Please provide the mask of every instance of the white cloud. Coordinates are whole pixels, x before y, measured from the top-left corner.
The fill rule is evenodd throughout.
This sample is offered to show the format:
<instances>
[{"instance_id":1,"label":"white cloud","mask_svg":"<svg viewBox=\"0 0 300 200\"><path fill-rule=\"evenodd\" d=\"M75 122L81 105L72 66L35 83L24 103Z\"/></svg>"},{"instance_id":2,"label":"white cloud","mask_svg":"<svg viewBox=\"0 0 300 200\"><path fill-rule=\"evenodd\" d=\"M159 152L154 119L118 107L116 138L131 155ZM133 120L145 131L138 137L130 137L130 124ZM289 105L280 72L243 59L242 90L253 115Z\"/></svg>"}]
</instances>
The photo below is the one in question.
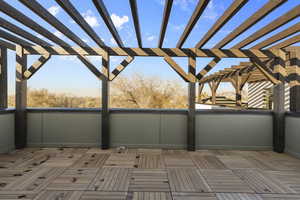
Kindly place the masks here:
<instances>
[{"instance_id":1,"label":"white cloud","mask_svg":"<svg viewBox=\"0 0 300 200\"><path fill-rule=\"evenodd\" d=\"M61 32L57 31L56 30L53 34L59 38L62 38L64 36Z\"/></svg>"},{"instance_id":2,"label":"white cloud","mask_svg":"<svg viewBox=\"0 0 300 200\"><path fill-rule=\"evenodd\" d=\"M148 41L153 41L155 38L155 36L153 35L149 36L147 38Z\"/></svg>"},{"instance_id":3,"label":"white cloud","mask_svg":"<svg viewBox=\"0 0 300 200\"><path fill-rule=\"evenodd\" d=\"M52 7L48 8L48 10L52 15L56 16L60 11L60 7L56 6L50 6Z\"/></svg>"},{"instance_id":4,"label":"white cloud","mask_svg":"<svg viewBox=\"0 0 300 200\"><path fill-rule=\"evenodd\" d=\"M121 29L122 29L123 24L127 23L128 21L129 23L129 17L125 15L126 16L121 17L113 13L111 16L111 18L113 22L116 27L116 28Z\"/></svg>"},{"instance_id":5,"label":"white cloud","mask_svg":"<svg viewBox=\"0 0 300 200\"><path fill-rule=\"evenodd\" d=\"M114 38L110 38L110 42L112 45L116 45L117 44Z\"/></svg>"},{"instance_id":6,"label":"white cloud","mask_svg":"<svg viewBox=\"0 0 300 200\"><path fill-rule=\"evenodd\" d=\"M91 10L87 10L87 12L83 13L82 14L87 23L92 27L98 27L100 25L98 21L97 17L95 17L93 12Z\"/></svg>"}]
</instances>

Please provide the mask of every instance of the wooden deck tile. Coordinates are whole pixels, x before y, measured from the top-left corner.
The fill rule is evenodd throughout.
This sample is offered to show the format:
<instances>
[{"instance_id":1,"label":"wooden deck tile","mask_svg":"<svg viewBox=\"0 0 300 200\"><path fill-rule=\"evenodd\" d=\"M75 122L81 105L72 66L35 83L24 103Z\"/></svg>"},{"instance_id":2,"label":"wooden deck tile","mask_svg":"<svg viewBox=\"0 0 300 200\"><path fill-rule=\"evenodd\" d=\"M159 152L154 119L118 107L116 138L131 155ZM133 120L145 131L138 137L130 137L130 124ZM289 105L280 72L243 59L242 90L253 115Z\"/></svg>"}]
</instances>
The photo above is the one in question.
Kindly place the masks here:
<instances>
[{"instance_id":1,"label":"wooden deck tile","mask_svg":"<svg viewBox=\"0 0 300 200\"><path fill-rule=\"evenodd\" d=\"M135 192L131 193L131 191L128 195L127 200L172 200L171 194L168 192Z\"/></svg>"},{"instance_id":2,"label":"wooden deck tile","mask_svg":"<svg viewBox=\"0 0 300 200\"><path fill-rule=\"evenodd\" d=\"M17 169L21 168L22 169L31 169L39 167L45 163L52 158L55 157L56 154L52 153L54 154L39 154L35 155L32 159L30 159L20 164L15 167Z\"/></svg>"},{"instance_id":3,"label":"wooden deck tile","mask_svg":"<svg viewBox=\"0 0 300 200\"><path fill-rule=\"evenodd\" d=\"M208 155L201 156L197 155L193 156L192 157L197 167L201 169L227 169L227 168L216 156Z\"/></svg>"},{"instance_id":4,"label":"wooden deck tile","mask_svg":"<svg viewBox=\"0 0 300 200\"><path fill-rule=\"evenodd\" d=\"M230 169L234 169L255 168L255 165L254 165L246 159L241 156L216 156Z\"/></svg>"},{"instance_id":5,"label":"wooden deck tile","mask_svg":"<svg viewBox=\"0 0 300 200\"><path fill-rule=\"evenodd\" d=\"M21 177L15 181L6 186L5 190L25 191L34 191L38 192L42 190L54 179L64 171L64 168L38 168L40 169L36 170L29 174Z\"/></svg>"},{"instance_id":6,"label":"wooden deck tile","mask_svg":"<svg viewBox=\"0 0 300 200\"><path fill-rule=\"evenodd\" d=\"M230 192L249 193L253 193L255 192L249 188L244 182L235 175L233 173L231 170L201 170L201 175L202 173L205 178L205 179L212 190L214 192Z\"/></svg>"},{"instance_id":7,"label":"wooden deck tile","mask_svg":"<svg viewBox=\"0 0 300 200\"><path fill-rule=\"evenodd\" d=\"M288 188L286 187L278 181L275 180L270 178L265 171L252 169L245 169L241 170L234 170L234 173L238 176L254 190L255 192L260 193L288 193L293 192Z\"/></svg>"},{"instance_id":8,"label":"wooden deck tile","mask_svg":"<svg viewBox=\"0 0 300 200\"><path fill-rule=\"evenodd\" d=\"M170 191L170 188L167 174L166 170L152 169L135 169L131 171L131 179L129 189L129 191L141 191L145 192L148 191L159 192Z\"/></svg>"},{"instance_id":9,"label":"wooden deck tile","mask_svg":"<svg viewBox=\"0 0 300 200\"><path fill-rule=\"evenodd\" d=\"M42 167L69 167L75 163L83 154L64 153L63 153L59 153L54 157L49 158L49 159L45 162L40 166Z\"/></svg>"},{"instance_id":10,"label":"wooden deck tile","mask_svg":"<svg viewBox=\"0 0 300 200\"><path fill-rule=\"evenodd\" d=\"M261 194L262 199L265 200L298 200L300 199L300 195L290 194Z\"/></svg>"},{"instance_id":11,"label":"wooden deck tile","mask_svg":"<svg viewBox=\"0 0 300 200\"><path fill-rule=\"evenodd\" d=\"M195 168L196 166L189 155L187 154L183 154L185 155L168 155L164 156L164 160L167 168L186 168L184 167L191 168Z\"/></svg>"},{"instance_id":12,"label":"wooden deck tile","mask_svg":"<svg viewBox=\"0 0 300 200\"><path fill-rule=\"evenodd\" d=\"M216 194L210 193L184 193L172 192L172 194L173 200L217 200L216 196L214 195Z\"/></svg>"},{"instance_id":13,"label":"wooden deck tile","mask_svg":"<svg viewBox=\"0 0 300 200\"><path fill-rule=\"evenodd\" d=\"M88 191L83 193L80 200L127 200L127 192L106 192L92 191Z\"/></svg>"},{"instance_id":14,"label":"wooden deck tile","mask_svg":"<svg viewBox=\"0 0 300 200\"><path fill-rule=\"evenodd\" d=\"M220 200L263 200L259 195L255 194L236 193L218 193L217 195L217 199Z\"/></svg>"},{"instance_id":15,"label":"wooden deck tile","mask_svg":"<svg viewBox=\"0 0 300 200\"><path fill-rule=\"evenodd\" d=\"M137 158L135 157L137 156L136 154L118 153L112 153L108 159L106 161L104 165L104 167L108 167L127 168L132 168L136 167Z\"/></svg>"},{"instance_id":16,"label":"wooden deck tile","mask_svg":"<svg viewBox=\"0 0 300 200\"><path fill-rule=\"evenodd\" d=\"M151 169L161 169L165 168L165 165L163 159L161 155L157 155L141 154L142 155L137 155L137 166L138 168Z\"/></svg>"},{"instance_id":17,"label":"wooden deck tile","mask_svg":"<svg viewBox=\"0 0 300 200\"><path fill-rule=\"evenodd\" d=\"M82 191L44 191L40 193L34 200L80 200L81 194L82 196Z\"/></svg>"},{"instance_id":18,"label":"wooden deck tile","mask_svg":"<svg viewBox=\"0 0 300 200\"><path fill-rule=\"evenodd\" d=\"M0 169L0 191L2 190L6 190L6 186L7 186L12 183L16 181L27 174L31 172L33 170L29 170L13 169L9 169L11 170L5 169Z\"/></svg>"},{"instance_id":19,"label":"wooden deck tile","mask_svg":"<svg viewBox=\"0 0 300 200\"><path fill-rule=\"evenodd\" d=\"M24 191L0 191L0 200L21 200L19 199L24 200L33 200L37 194L36 192Z\"/></svg>"},{"instance_id":20,"label":"wooden deck tile","mask_svg":"<svg viewBox=\"0 0 300 200\"><path fill-rule=\"evenodd\" d=\"M98 172L96 177L89 187L89 190L100 191L124 191L124 192L128 191L130 180L130 169L126 168L103 168L98 171Z\"/></svg>"},{"instance_id":21,"label":"wooden deck tile","mask_svg":"<svg viewBox=\"0 0 300 200\"><path fill-rule=\"evenodd\" d=\"M273 178L277 180L283 185L291 190L291 193L296 193L300 194L300 171L267 171L269 172L265 172Z\"/></svg>"},{"instance_id":22,"label":"wooden deck tile","mask_svg":"<svg viewBox=\"0 0 300 200\"><path fill-rule=\"evenodd\" d=\"M84 155L70 167L75 168L98 168L102 167L108 158L109 156L109 154L84 154Z\"/></svg>"},{"instance_id":23,"label":"wooden deck tile","mask_svg":"<svg viewBox=\"0 0 300 200\"><path fill-rule=\"evenodd\" d=\"M93 180L96 176L98 169L86 169L88 168L80 169L75 169L69 168L71 169L66 170L63 174L57 177L47 186L47 190L79 190L77 191L83 190L87 190L88 187Z\"/></svg>"},{"instance_id":24,"label":"wooden deck tile","mask_svg":"<svg viewBox=\"0 0 300 200\"><path fill-rule=\"evenodd\" d=\"M168 169L168 175L172 192L207 192L211 191L208 185L202 176L197 169L189 168L176 168L172 169Z\"/></svg>"}]
</instances>

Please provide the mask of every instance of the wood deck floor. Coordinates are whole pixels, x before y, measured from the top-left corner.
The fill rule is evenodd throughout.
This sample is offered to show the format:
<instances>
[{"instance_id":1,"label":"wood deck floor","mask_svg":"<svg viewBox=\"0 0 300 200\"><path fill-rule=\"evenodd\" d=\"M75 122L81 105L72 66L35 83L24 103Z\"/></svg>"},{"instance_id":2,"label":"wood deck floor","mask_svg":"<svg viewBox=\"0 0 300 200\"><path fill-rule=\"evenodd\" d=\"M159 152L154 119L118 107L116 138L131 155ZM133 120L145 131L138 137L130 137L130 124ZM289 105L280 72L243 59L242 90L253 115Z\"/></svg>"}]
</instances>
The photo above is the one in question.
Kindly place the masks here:
<instances>
[{"instance_id":1,"label":"wood deck floor","mask_svg":"<svg viewBox=\"0 0 300 200\"><path fill-rule=\"evenodd\" d=\"M120 153L113 149L105 151L94 148L87 149L83 148L42 148L30 148L8 154L0 154L0 199L13 200L21 199L26 200L115 200L204 200L300 200L300 160L285 154L279 154L267 151L214 151L206 150L194 152L190 152L175 150L162 150L130 149Z\"/></svg>"}]
</instances>

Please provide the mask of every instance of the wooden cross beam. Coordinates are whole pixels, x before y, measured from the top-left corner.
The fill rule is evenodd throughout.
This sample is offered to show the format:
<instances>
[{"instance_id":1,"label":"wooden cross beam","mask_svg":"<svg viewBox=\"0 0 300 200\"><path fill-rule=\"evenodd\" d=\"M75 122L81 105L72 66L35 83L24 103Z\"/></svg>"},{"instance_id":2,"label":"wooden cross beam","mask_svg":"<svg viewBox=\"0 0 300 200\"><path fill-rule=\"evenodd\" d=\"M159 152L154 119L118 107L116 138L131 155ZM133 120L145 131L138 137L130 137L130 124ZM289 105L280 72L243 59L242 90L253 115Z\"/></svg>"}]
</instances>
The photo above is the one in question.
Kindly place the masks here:
<instances>
[{"instance_id":1,"label":"wooden cross beam","mask_svg":"<svg viewBox=\"0 0 300 200\"><path fill-rule=\"evenodd\" d=\"M130 63L134 60L134 57L128 56L127 56L112 72L111 74L110 72L110 81L114 80Z\"/></svg>"},{"instance_id":2,"label":"wooden cross beam","mask_svg":"<svg viewBox=\"0 0 300 200\"><path fill-rule=\"evenodd\" d=\"M223 39L216 45L215 44L214 48L222 48L232 41L241 34L243 33L265 17L271 12L287 1L288 0L280 0L274 1L270 0L261 8L250 17L246 20L233 31Z\"/></svg>"},{"instance_id":3,"label":"wooden cross beam","mask_svg":"<svg viewBox=\"0 0 300 200\"><path fill-rule=\"evenodd\" d=\"M136 0L129 0L130 4L131 11L133 19L135 31L136 32L136 36L138 43L138 45L141 49L142 47L142 45L141 32L138 14L138 10Z\"/></svg>"},{"instance_id":4,"label":"wooden cross beam","mask_svg":"<svg viewBox=\"0 0 300 200\"><path fill-rule=\"evenodd\" d=\"M250 0L235 0L230 6L223 14L215 23L204 36L197 44L195 47L197 48L201 48L218 32L233 16Z\"/></svg>"},{"instance_id":5,"label":"wooden cross beam","mask_svg":"<svg viewBox=\"0 0 300 200\"><path fill-rule=\"evenodd\" d=\"M189 74L186 73L183 69L183 68L178 65L171 57L167 56L165 57L164 58L164 59L171 67L184 81L188 82L193 81L190 78Z\"/></svg>"},{"instance_id":6,"label":"wooden cross beam","mask_svg":"<svg viewBox=\"0 0 300 200\"><path fill-rule=\"evenodd\" d=\"M45 55L43 55L30 67L24 72L24 76L26 79L30 79L46 62L51 58L51 55L49 54Z\"/></svg>"},{"instance_id":7,"label":"wooden cross beam","mask_svg":"<svg viewBox=\"0 0 300 200\"><path fill-rule=\"evenodd\" d=\"M16 49L15 45L11 43L0 39L0 47L4 47L11 50L15 51Z\"/></svg>"},{"instance_id":8,"label":"wooden cross beam","mask_svg":"<svg viewBox=\"0 0 300 200\"><path fill-rule=\"evenodd\" d=\"M168 24L171 11L173 2L173 0L166 0L165 2L165 6L164 10L162 23L161 26L159 38L158 43L158 47L161 48L163 44L164 39L167 27Z\"/></svg>"}]
</instances>

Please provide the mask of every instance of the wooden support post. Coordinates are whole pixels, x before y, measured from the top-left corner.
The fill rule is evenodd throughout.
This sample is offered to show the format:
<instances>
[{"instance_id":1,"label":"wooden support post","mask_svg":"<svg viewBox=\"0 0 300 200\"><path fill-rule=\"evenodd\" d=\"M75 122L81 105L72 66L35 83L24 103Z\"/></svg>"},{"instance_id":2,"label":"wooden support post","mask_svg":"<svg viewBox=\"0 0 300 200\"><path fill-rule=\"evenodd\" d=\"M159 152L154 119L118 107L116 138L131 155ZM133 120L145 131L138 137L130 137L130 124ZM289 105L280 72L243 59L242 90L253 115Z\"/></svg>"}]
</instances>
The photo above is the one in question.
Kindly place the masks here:
<instances>
[{"instance_id":1,"label":"wooden support post","mask_svg":"<svg viewBox=\"0 0 300 200\"><path fill-rule=\"evenodd\" d=\"M0 47L0 110L3 109L7 108L8 105L7 104L8 99L7 90L7 49L4 47Z\"/></svg>"},{"instance_id":2,"label":"wooden support post","mask_svg":"<svg viewBox=\"0 0 300 200\"><path fill-rule=\"evenodd\" d=\"M201 97L204 86L204 83L199 83L198 86L198 103L201 103Z\"/></svg>"},{"instance_id":3,"label":"wooden support post","mask_svg":"<svg viewBox=\"0 0 300 200\"><path fill-rule=\"evenodd\" d=\"M189 61L188 68L190 78L190 82L188 84L188 121L187 126L188 124L187 135L187 150L190 151L195 151L196 147L195 118L195 111L196 91L196 84L195 82L196 78L195 79L196 71L196 58L194 57L189 57L188 60Z\"/></svg>"},{"instance_id":4,"label":"wooden support post","mask_svg":"<svg viewBox=\"0 0 300 200\"><path fill-rule=\"evenodd\" d=\"M101 143L102 141L101 148L104 149L108 149L110 144L110 125L109 106L109 72L110 74L109 65L109 56L107 53L102 56L102 72L105 77L102 81L102 116L101 114L102 120L102 132Z\"/></svg>"},{"instance_id":5,"label":"wooden support post","mask_svg":"<svg viewBox=\"0 0 300 200\"><path fill-rule=\"evenodd\" d=\"M273 90L273 113L274 111L273 118L273 149L275 152L282 153L284 152L285 142L285 111L284 107L285 103L285 92L284 81L278 70L280 68L285 68L285 64L278 58L275 58L273 64L275 65L274 68L275 76L277 80L282 81L278 84L274 85Z\"/></svg>"},{"instance_id":6,"label":"wooden support post","mask_svg":"<svg viewBox=\"0 0 300 200\"><path fill-rule=\"evenodd\" d=\"M24 53L24 50L22 46L17 45L16 48L16 87L15 102L16 106L15 117L15 145L17 149L18 149L26 147L27 143L27 118L26 114L27 98L27 82L24 76L24 72L26 71L27 67L27 57Z\"/></svg>"},{"instance_id":7,"label":"wooden support post","mask_svg":"<svg viewBox=\"0 0 300 200\"><path fill-rule=\"evenodd\" d=\"M211 94L212 92L211 96L211 100L212 104L214 104L215 106L216 102L216 93L219 86L222 80L222 77L219 78L215 80L213 80L209 82L208 83L211 89Z\"/></svg>"},{"instance_id":8,"label":"wooden support post","mask_svg":"<svg viewBox=\"0 0 300 200\"><path fill-rule=\"evenodd\" d=\"M235 82L236 98L236 105L237 107L241 107L242 105L242 92L241 94L242 90L241 86L242 82L242 77L240 73L237 73L235 78Z\"/></svg>"},{"instance_id":9,"label":"wooden support post","mask_svg":"<svg viewBox=\"0 0 300 200\"><path fill-rule=\"evenodd\" d=\"M297 50L290 52L290 57L289 64L290 62L291 73L289 74L290 84L290 111L293 112L300 112L300 50Z\"/></svg>"}]
</instances>

